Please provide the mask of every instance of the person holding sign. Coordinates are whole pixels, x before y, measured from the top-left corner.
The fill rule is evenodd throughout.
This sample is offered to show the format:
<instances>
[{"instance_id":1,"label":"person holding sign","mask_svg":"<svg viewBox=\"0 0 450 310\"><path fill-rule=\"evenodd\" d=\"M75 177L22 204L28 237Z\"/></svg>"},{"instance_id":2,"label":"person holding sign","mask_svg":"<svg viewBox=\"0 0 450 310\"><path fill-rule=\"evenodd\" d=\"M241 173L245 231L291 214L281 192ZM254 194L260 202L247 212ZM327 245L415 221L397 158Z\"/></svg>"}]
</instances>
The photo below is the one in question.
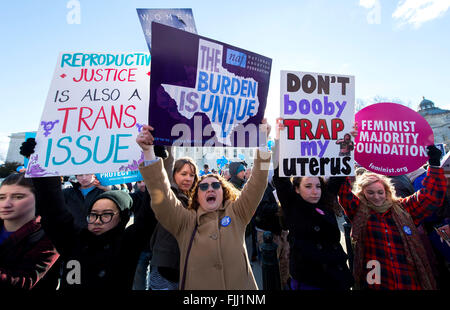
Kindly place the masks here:
<instances>
[{"instance_id":1,"label":"person holding sign","mask_svg":"<svg viewBox=\"0 0 450 310\"><path fill-rule=\"evenodd\" d=\"M353 191L347 178L338 178L340 183L338 194L339 201L352 223L352 238L354 242L354 255L353 272L355 279L355 288L360 289L419 290L431 290L436 289L436 284L425 249L416 226L443 203L446 190L446 180L442 168L439 168L441 151L434 146L428 146L429 166L427 174L423 182L424 188L405 198L398 198L390 181L387 177L377 174L367 172L356 178Z\"/></svg>"},{"instance_id":2,"label":"person holding sign","mask_svg":"<svg viewBox=\"0 0 450 310\"><path fill-rule=\"evenodd\" d=\"M25 178L23 173L15 173L8 176L2 183L0 187L0 289L16 288L25 289L32 289L39 286L43 278L58 259L59 255L54 246L42 228L38 218L35 216L36 206L35 190L31 181Z\"/></svg>"},{"instance_id":3,"label":"person holding sign","mask_svg":"<svg viewBox=\"0 0 450 310\"><path fill-rule=\"evenodd\" d=\"M290 257L289 267L291 278L289 282L290 289L297 290L329 289L334 290L349 290L353 283L352 275L346 263L348 258L340 243L340 233L336 217L337 210L332 207L332 200L327 191L325 183L322 177L295 177L292 183L288 177L279 177L279 170L278 159L280 131L285 129L282 118L277 118L275 145L272 149L274 153L274 175L273 180L282 209L286 225L289 231Z\"/></svg>"},{"instance_id":4,"label":"person holding sign","mask_svg":"<svg viewBox=\"0 0 450 310\"><path fill-rule=\"evenodd\" d=\"M187 210L183 208L183 204L170 189L170 183L167 175L164 170L162 160L156 158L153 149L154 138L150 132L154 128L145 124L143 129L135 140L144 152L144 162L139 168L152 198L151 206L159 222L177 239L180 250L180 289L193 290L203 289L212 290L256 290L257 286L249 261L244 240L245 228L250 221L262 197L266 187L270 157L271 153L267 150L259 150L256 154L253 173L240 195L233 188L228 182L218 175L205 175L195 184L192 199ZM270 126L263 124L262 126L269 134Z\"/></svg>"},{"instance_id":5,"label":"person holding sign","mask_svg":"<svg viewBox=\"0 0 450 310\"><path fill-rule=\"evenodd\" d=\"M149 208L142 208L140 213L136 214L132 225L127 226L130 216L130 211L133 201L129 194L119 190L111 190L98 195L92 202L87 211L86 221L87 228L79 228L74 217L67 209L62 189L60 177L31 178L36 191L36 209L42 218L41 222L45 232L54 244L64 263L61 284L61 289L83 288L98 289L131 290L136 268L140 254L150 238L151 214ZM27 157L34 153L34 146L22 148L21 154ZM31 143L27 141L25 145Z\"/></svg>"}]
</instances>

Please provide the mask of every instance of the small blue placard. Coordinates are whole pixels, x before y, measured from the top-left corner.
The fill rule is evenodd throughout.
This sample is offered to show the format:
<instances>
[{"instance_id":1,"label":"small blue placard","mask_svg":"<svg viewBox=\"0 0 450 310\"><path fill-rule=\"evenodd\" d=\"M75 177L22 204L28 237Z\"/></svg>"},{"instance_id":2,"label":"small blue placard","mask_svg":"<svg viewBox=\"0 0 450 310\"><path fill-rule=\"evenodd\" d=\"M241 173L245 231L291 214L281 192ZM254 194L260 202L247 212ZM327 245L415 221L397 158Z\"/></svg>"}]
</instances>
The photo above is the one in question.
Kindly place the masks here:
<instances>
[{"instance_id":1,"label":"small blue placard","mask_svg":"<svg viewBox=\"0 0 450 310\"><path fill-rule=\"evenodd\" d=\"M96 174L96 176L100 183L104 186L129 183L140 181L144 180L138 169L135 171L118 172L104 173L100 173Z\"/></svg>"},{"instance_id":2,"label":"small blue placard","mask_svg":"<svg viewBox=\"0 0 450 310\"><path fill-rule=\"evenodd\" d=\"M243 53L231 49L227 49L226 62L228 64L243 67L241 68L245 68L246 67L247 55Z\"/></svg>"}]
</instances>

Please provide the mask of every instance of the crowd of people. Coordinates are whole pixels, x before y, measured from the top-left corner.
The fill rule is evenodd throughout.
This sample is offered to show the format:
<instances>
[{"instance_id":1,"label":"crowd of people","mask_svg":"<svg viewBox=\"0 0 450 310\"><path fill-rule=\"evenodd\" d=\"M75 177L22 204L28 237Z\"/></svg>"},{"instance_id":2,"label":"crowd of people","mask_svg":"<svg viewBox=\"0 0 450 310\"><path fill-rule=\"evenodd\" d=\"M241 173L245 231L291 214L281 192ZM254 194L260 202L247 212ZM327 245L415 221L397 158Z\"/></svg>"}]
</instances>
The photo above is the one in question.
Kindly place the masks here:
<instances>
[{"instance_id":1,"label":"crowd of people","mask_svg":"<svg viewBox=\"0 0 450 310\"><path fill-rule=\"evenodd\" d=\"M355 177L283 177L279 175L278 161L280 132L285 128L279 118L275 127L275 143L270 152L267 146L258 148L251 168L244 162L233 162L219 173L205 165L201 171L192 157L174 158L170 147L154 146L153 127L145 124L135 140L145 156L139 167L143 180L132 185L102 186L93 174L78 175L68 187L60 177L25 178L23 173L13 173L0 184L0 288L38 289L119 288L130 290L259 290L250 262L260 260L264 233L270 232L276 245L281 290L450 290L450 213L448 184L440 164L441 151L434 146L428 146L428 164L417 171L400 177L382 176L358 167ZM343 216L352 228L352 247L342 248L338 219ZM348 155L354 148L349 133L339 142L342 155ZM34 152L36 142L30 138L21 146L21 154L28 157ZM272 127L263 119L263 126L268 136ZM268 169L271 160L274 169Z\"/></svg>"}]
</instances>

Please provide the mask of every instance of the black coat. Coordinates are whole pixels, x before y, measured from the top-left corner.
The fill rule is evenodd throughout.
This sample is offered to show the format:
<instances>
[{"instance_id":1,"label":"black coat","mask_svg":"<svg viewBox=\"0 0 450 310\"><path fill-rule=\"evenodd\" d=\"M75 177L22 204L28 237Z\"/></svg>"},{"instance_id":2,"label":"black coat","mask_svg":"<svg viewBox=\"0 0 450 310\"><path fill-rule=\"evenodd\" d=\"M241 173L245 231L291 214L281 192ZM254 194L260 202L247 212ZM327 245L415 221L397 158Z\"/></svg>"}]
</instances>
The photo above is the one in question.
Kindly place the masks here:
<instances>
[{"instance_id":1,"label":"black coat","mask_svg":"<svg viewBox=\"0 0 450 310\"><path fill-rule=\"evenodd\" d=\"M334 212L321 201L316 204L307 203L300 195L296 193L292 184L288 178L278 176L278 167L274 172L273 182L277 191L277 195L280 201L282 207L284 219L289 232L288 238L290 245L290 273L293 278L301 283L325 289L349 289L353 282L353 277L346 263L348 257L344 251L340 243L340 233Z\"/></svg>"},{"instance_id":2,"label":"black coat","mask_svg":"<svg viewBox=\"0 0 450 310\"><path fill-rule=\"evenodd\" d=\"M61 280L61 288L81 288L120 289L131 290L139 255L149 241L152 232L148 227L151 216L151 208L140 208L140 213L135 216L134 223L125 229L126 221L122 221L113 229L99 236L94 235L85 228L81 229L75 224L73 215L65 209L64 198L61 189L60 178L34 178L33 182L36 189L36 206L39 213L42 217L42 225L46 233L52 241L64 262L63 270L63 276ZM81 276L77 277L78 270ZM80 279L79 284L75 281Z\"/></svg>"},{"instance_id":3,"label":"black coat","mask_svg":"<svg viewBox=\"0 0 450 310\"><path fill-rule=\"evenodd\" d=\"M67 188L63 190L65 202L66 209L71 213L74 219L74 223L80 228L86 228L87 226L86 218L89 208L97 197L105 191L96 187L93 189L84 197L80 189L80 183L72 183L73 188Z\"/></svg>"},{"instance_id":4,"label":"black coat","mask_svg":"<svg viewBox=\"0 0 450 310\"><path fill-rule=\"evenodd\" d=\"M262 199L255 213L255 224L257 228L267 231L271 231L274 235L281 235L281 229L278 204L273 194L274 188L270 183L268 183Z\"/></svg>"}]
</instances>

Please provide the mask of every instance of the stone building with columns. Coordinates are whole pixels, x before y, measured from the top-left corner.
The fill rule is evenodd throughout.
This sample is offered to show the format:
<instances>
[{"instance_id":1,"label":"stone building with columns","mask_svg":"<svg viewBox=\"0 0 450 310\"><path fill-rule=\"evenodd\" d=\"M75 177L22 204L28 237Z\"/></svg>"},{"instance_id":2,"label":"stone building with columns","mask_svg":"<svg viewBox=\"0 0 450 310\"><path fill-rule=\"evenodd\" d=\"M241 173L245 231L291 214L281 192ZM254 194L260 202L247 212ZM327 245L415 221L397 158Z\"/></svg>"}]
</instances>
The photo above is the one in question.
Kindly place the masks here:
<instances>
[{"instance_id":1,"label":"stone building with columns","mask_svg":"<svg viewBox=\"0 0 450 310\"><path fill-rule=\"evenodd\" d=\"M450 151L450 110L441 109L435 106L434 102L423 97L423 99L420 103L417 110L427 121L431 127L434 134L435 144L442 143L444 144L447 153Z\"/></svg>"}]
</instances>

